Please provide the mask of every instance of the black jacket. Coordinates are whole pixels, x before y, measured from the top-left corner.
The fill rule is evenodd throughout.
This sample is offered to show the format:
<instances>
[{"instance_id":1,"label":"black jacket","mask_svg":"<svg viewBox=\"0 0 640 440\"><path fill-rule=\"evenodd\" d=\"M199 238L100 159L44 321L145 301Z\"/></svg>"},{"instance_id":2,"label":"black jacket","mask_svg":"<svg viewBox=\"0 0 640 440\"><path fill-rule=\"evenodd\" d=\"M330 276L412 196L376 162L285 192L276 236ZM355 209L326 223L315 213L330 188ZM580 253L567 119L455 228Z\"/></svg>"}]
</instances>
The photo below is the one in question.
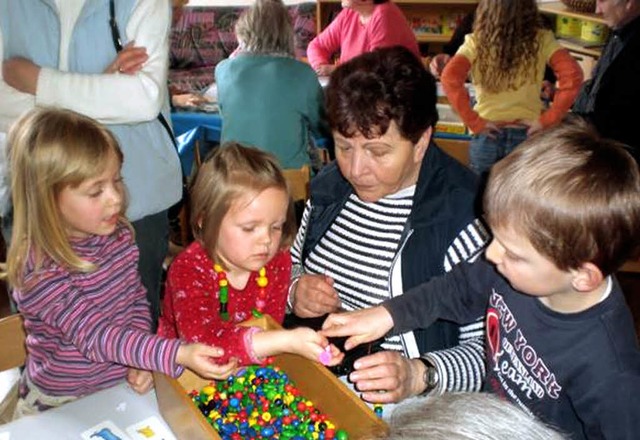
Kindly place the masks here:
<instances>
[{"instance_id":1,"label":"black jacket","mask_svg":"<svg viewBox=\"0 0 640 440\"><path fill-rule=\"evenodd\" d=\"M640 16L619 31L625 33L629 32L629 39L619 54L606 68L593 70L602 78L595 98L594 109L590 112L585 109L587 97L596 78L596 76L584 84L573 108L574 113L580 114L592 122L601 135L628 144L636 160L640 162L640 132L638 128L640 97Z\"/></svg>"},{"instance_id":2,"label":"black jacket","mask_svg":"<svg viewBox=\"0 0 640 440\"><path fill-rule=\"evenodd\" d=\"M454 159L444 153L432 142L426 152L417 181L413 207L403 231L401 241L402 265L401 269L403 288L407 290L443 273L443 261L448 248L462 230L478 217L475 208L477 189L477 180L474 174ZM336 164L332 163L323 169L311 183L311 204L313 208L310 213L301 260L305 261L311 251L317 244L342 209L352 191L352 187L341 174ZM459 341L458 326L450 323L438 322L425 331L415 332L420 353L429 352L458 345ZM400 293L391 292L392 296L396 296Z\"/></svg>"}]
</instances>

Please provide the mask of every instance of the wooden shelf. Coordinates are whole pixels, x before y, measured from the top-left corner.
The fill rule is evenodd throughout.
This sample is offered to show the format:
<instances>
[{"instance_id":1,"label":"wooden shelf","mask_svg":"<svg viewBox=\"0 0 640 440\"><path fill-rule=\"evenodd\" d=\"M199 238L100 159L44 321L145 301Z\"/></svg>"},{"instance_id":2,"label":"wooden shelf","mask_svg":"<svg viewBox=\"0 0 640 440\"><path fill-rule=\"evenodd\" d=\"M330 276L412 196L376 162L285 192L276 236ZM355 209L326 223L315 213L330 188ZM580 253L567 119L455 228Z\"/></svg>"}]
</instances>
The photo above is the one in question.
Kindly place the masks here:
<instances>
[{"instance_id":1,"label":"wooden shelf","mask_svg":"<svg viewBox=\"0 0 640 440\"><path fill-rule=\"evenodd\" d=\"M580 12L573 10L569 8L561 2L548 2L544 3L539 3L538 7L541 12L556 15L562 15L571 17L575 18L584 19L592 21L603 24L606 24L604 20L601 15L593 13L588 13Z\"/></svg>"},{"instance_id":2,"label":"wooden shelf","mask_svg":"<svg viewBox=\"0 0 640 440\"><path fill-rule=\"evenodd\" d=\"M606 25L605 21L601 15L593 13L588 13L576 11L569 8L561 2L546 2L544 3L538 3L538 7L541 13L558 16L559 15L585 20ZM596 58L600 57L602 46L598 46L590 45L577 39L569 39L557 36L558 41L566 48L571 51L579 54L588 55Z\"/></svg>"},{"instance_id":3,"label":"wooden shelf","mask_svg":"<svg viewBox=\"0 0 640 440\"><path fill-rule=\"evenodd\" d=\"M450 41L451 37L450 35L436 34L420 33L416 33L416 38L419 43L427 43L431 42L436 43L446 43Z\"/></svg>"},{"instance_id":4,"label":"wooden shelf","mask_svg":"<svg viewBox=\"0 0 640 440\"><path fill-rule=\"evenodd\" d=\"M590 55L596 57L600 57L601 53L602 46L593 46L587 47L581 42L559 37L556 37L561 45L571 51L585 54Z\"/></svg>"}]
</instances>

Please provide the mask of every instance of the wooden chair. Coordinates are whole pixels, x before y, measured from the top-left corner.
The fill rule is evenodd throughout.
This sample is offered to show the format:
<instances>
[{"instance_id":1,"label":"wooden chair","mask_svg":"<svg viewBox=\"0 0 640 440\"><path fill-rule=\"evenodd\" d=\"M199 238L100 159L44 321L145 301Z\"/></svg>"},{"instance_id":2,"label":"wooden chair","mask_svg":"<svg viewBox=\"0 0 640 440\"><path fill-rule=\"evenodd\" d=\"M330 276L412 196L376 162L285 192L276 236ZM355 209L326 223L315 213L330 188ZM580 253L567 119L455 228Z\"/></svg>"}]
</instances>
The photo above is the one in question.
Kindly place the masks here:
<instances>
[{"instance_id":1,"label":"wooden chair","mask_svg":"<svg viewBox=\"0 0 640 440\"><path fill-rule=\"evenodd\" d=\"M0 396L0 425L11 421L18 401L17 384L13 382L16 378L14 372L10 371L25 364L27 354L25 344L26 334L24 330L22 315L18 314L14 314L0 319L0 377L3 382L2 393Z\"/></svg>"},{"instance_id":2,"label":"wooden chair","mask_svg":"<svg viewBox=\"0 0 640 440\"><path fill-rule=\"evenodd\" d=\"M0 319L0 371L4 371L24 365L26 358L26 348L25 344L26 336L24 329L22 316L19 314L14 314Z\"/></svg>"},{"instance_id":3,"label":"wooden chair","mask_svg":"<svg viewBox=\"0 0 640 440\"><path fill-rule=\"evenodd\" d=\"M298 169L287 169L283 170L284 176L288 183L291 196L294 202L297 201L306 201L309 196L310 168L307 164Z\"/></svg>"}]
</instances>

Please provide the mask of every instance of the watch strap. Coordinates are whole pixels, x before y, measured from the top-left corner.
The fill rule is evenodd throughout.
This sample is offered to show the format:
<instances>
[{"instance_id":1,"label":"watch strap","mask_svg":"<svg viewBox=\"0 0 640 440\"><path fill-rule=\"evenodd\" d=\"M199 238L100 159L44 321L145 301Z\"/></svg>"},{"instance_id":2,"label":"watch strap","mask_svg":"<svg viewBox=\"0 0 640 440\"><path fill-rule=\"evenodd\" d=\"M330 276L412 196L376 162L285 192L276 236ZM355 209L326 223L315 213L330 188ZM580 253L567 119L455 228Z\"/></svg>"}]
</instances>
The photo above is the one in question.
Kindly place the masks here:
<instances>
[{"instance_id":1,"label":"watch strap","mask_svg":"<svg viewBox=\"0 0 640 440\"><path fill-rule=\"evenodd\" d=\"M423 377L423 381L426 386L424 390L420 395L425 395L432 391L437 386L439 381L439 377L437 369L433 363L429 359L422 357L417 358L423 363L425 367L425 371Z\"/></svg>"}]
</instances>

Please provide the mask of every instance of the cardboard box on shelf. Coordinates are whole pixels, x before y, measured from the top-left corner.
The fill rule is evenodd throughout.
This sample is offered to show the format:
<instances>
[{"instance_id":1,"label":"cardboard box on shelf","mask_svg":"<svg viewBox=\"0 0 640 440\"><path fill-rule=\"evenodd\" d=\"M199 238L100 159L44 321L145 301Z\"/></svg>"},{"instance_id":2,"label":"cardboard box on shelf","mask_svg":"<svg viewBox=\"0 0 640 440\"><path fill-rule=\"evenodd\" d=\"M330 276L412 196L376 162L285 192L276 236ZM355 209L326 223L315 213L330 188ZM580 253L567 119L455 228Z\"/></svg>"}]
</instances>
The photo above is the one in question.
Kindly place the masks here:
<instances>
[{"instance_id":1,"label":"cardboard box on shelf","mask_svg":"<svg viewBox=\"0 0 640 440\"><path fill-rule=\"evenodd\" d=\"M346 430L350 440L364 439L388 431L388 426L355 394L350 390L323 365L293 354L282 354L274 357L273 365L286 372L290 379L305 397L314 402L315 406L328 416L337 428ZM218 434L187 395L192 390L199 390L211 382L186 370L177 380L161 373L154 373L155 388L160 412L175 434L179 439L200 440L221 439ZM268 316L246 322L242 325L256 326L266 329L276 329L281 327Z\"/></svg>"},{"instance_id":2,"label":"cardboard box on shelf","mask_svg":"<svg viewBox=\"0 0 640 440\"><path fill-rule=\"evenodd\" d=\"M468 135L468 131L467 128L449 104L437 103L437 109L439 117L439 120L435 126L436 134L445 134Z\"/></svg>"}]
</instances>

